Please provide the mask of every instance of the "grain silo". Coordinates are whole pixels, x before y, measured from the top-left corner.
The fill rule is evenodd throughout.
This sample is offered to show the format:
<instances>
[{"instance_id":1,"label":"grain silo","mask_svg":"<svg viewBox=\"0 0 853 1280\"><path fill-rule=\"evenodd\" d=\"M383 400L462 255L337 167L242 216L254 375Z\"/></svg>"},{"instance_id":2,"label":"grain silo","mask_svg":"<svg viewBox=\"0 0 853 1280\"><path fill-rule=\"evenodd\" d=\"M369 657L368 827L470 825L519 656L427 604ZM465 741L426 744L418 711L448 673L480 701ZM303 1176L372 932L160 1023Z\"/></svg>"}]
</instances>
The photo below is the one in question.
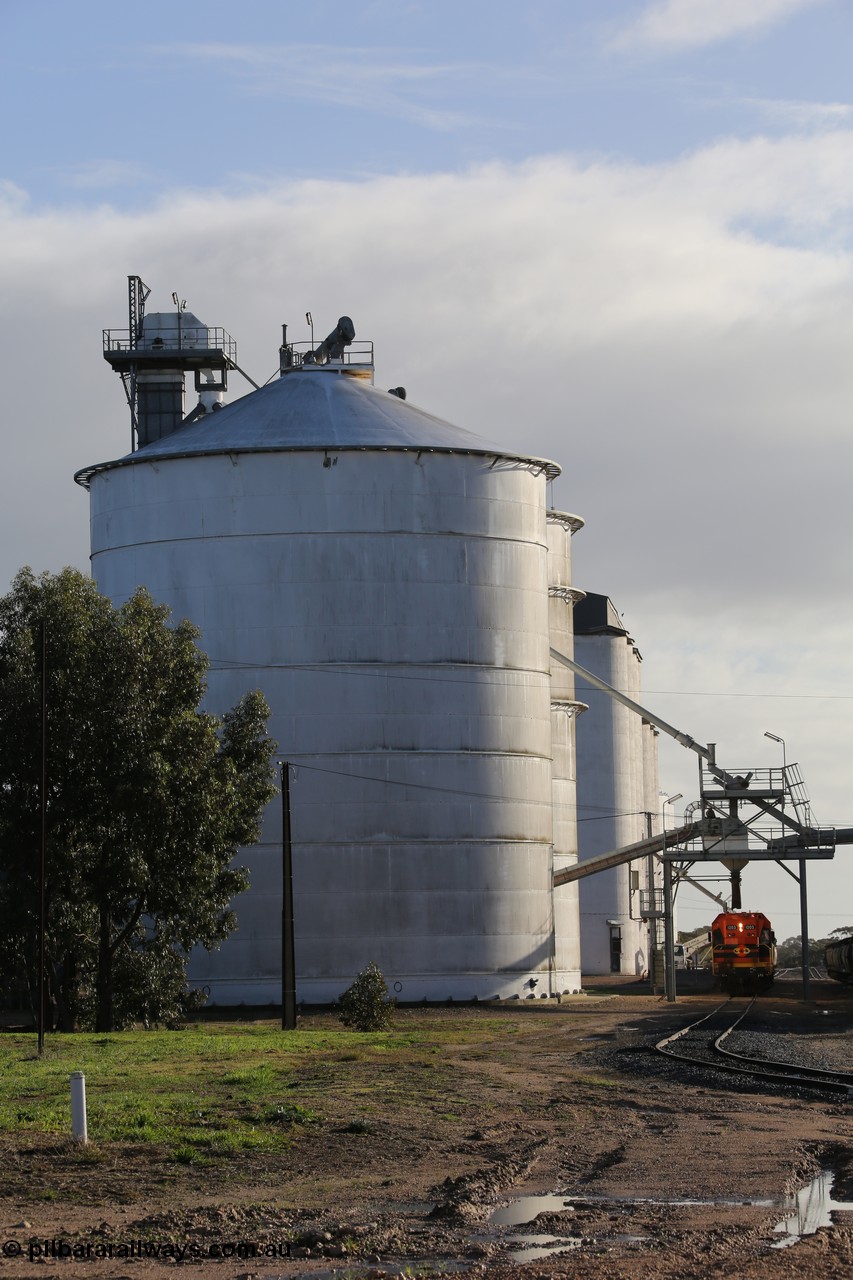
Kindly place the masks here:
<instances>
[{"instance_id":1,"label":"grain silo","mask_svg":"<svg viewBox=\"0 0 853 1280\"><path fill-rule=\"evenodd\" d=\"M576 718L587 707L575 699L574 675L564 666L556 662L552 668L551 701L552 782L554 870L559 871L577 862L579 849L576 792L577 773ZM569 513L549 509L547 516L549 583L549 618L551 647L571 658L574 651L573 618L575 604L585 596L572 586L571 539L584 524L580 518ZM562 951L562 967L573 972L581 969L581 948L578 924L579 905L578 886L577 881L561 888L554 893L555 931L558 944Z\"/></svg>"},{"instance_id":2,"label":"grain silo","mask_svg":"<svg viewBox=\"0 0 853 1280\"><path fill-rule=\"evenodd\" d=\"M376 961L401 1001L523 996L579 989L577 901L552 888L555 798L562 815L556 852L560 866L574 858L573 692L560 669L553 698L549 650L555 626L570 643L572 598L566 544L579 520L546 512L546 484L560 469L552 462L492 445L373 385L372 345L353 346L345 324L313 353L283 343L280 379L223 408L220 393L234 356L221 330L194 331L195 347L158 316L134 317L127 336L107 331L104 354L130 386L156 365L194 369L203 404L186 418L173 394L171 430L158 403L157 437L137 421L138 448L115 461L89 466L76 477L90 489L93 574L101 590L120 603L140 585L199 626L211 664L208 704L215 711L231 706L247 688L261 687L273 709L269 731L292 763L297 998L311 1002L333 1001L367 962ZM220 1005L277 1003L280 995L281 816L276 802L265 815L262 843L245 853L252 888L234 903L240 927L219 952L194 958L193 975ZM562 746L552 747L552 715Z\"/></svg>"},{"instance_id":3,"label":"grain silo","mask_svg":"<svg viewBox=\"0 0 853 1280\"><path fill-rule=\"evenodd\" d=\"M583 860L636 842L661 829L656 728L633 712L579 678L579 693L590 705L578 729L577 805L580 819L579 856ZM649 969L650 933L648 915L649 891L661 883L652 859L639 859L583 879L580 886L582 965L584 974L640 974ZM579 603L574 615L575 657L584 668L641 703L641 654L609 597L590 593Z\"/></svg>"}]
</instances>

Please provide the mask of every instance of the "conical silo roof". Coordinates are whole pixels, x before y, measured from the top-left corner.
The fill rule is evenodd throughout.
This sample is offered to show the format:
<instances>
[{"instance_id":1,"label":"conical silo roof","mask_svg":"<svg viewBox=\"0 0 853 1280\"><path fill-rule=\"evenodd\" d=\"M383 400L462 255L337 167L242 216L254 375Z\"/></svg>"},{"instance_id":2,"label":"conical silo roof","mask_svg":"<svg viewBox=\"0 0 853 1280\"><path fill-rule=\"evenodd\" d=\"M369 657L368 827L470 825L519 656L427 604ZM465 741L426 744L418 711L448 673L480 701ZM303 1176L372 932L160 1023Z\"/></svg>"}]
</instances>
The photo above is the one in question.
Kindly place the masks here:
<instances>
[{"instance_id":1,"label":"conical silo roof","mask_svg":"<svg viewBox=\"0 0 853 1280\"><path fill-rule=\"evenodd\" d=\"M551 475L559 474L559 466L545 459L516 453L441 419L398 396L374 387L367 380L338 373L326 367L292 373L234 402L180 427L177 431L116 460L83 468L74 478L86 486L91 476L103 470L162 459L229 453L322 450L396 450L470 453L526 461L542 466Z\"/></svg>"}]
</instances>

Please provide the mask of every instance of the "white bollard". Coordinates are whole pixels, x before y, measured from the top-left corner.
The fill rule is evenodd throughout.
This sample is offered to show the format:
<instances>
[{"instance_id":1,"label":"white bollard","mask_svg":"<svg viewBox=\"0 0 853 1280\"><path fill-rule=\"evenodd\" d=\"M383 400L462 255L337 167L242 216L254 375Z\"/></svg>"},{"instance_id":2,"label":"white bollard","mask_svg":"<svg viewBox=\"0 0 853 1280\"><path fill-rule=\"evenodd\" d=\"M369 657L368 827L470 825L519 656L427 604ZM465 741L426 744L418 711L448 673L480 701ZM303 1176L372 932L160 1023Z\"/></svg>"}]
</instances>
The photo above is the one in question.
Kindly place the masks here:
<instances>
[{"instance_id":1,"label":"white bollard","mask_svg":"<svg viewBox=\"0 0 853 1280\"><path fill-rule=\"evenodd\" d=\"M78 1071L72 1073L70 1078L71 1100L72 1135L75 1140L85 1145L88 1141L87 1130L87 1115L85 1081L85 1074Z\"/></svg>"}]
</instances>

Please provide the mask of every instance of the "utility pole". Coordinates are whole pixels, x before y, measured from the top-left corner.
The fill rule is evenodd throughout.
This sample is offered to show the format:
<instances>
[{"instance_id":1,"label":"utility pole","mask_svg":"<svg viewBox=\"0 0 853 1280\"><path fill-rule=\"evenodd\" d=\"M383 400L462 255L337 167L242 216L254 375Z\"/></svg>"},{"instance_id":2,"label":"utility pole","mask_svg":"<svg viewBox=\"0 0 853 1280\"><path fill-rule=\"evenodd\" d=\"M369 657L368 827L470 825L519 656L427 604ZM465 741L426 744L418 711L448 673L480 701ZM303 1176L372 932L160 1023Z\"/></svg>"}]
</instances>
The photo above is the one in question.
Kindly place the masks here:
<instances>
[{"instance_id":1,"label":"utility pole","mask_svg":"<svg viewBox=\"0 0 853 1280\"><path fill-rule=\"evenodd\" d=\"M682 797L682 792L675 795L664 797L661 816L663 844L661 854L663 866L664 947L665 992L667 1001L673 1004L676 1000L676 985L674 955L674 931L672 889L672 865L666 854L666 837L665 812L667 804L673 804Z\"/></svg>"},{"instance_id":2,"label":"utility pole","mask_svg":"<svg viewBox=\"0 0 853 1280\"><path fill-rule=\"evenodd\" d=\"M658 961L657 893L655 883L655 854L649 854L646 859L647 887L648 935L648 953L647 968L651 994L660 994L660 985L656 982ZM653 836L653 813L646 811L646 834L649 839Z\"/></svg>"},{"instance_id":3,"label":"utility pole","mask_svg":"<svg viewBox=\"0 0 853 1280\"><path fill-rule=\"evenodd\" d=\"M294 1030L297 1024L295 985L295 961L292 857L289 762L280 760L282 808L282 871L281 978L282 1030Z\"/></svg>"},{"instance_id":4,"label":"utility pole","mask_svg":"<svg viewBox=\"0 0 853 1280\"><path fill-rule=\"evenodd\" d=\"M39 790L40 812L39 909L38 1001L38 1056L44 1055L45 1022L46 930L46 745L47 735L46 712L46 624L43 618L39 623L38 638L40 669L40 773Z\"/></svg>"}]
</instances>

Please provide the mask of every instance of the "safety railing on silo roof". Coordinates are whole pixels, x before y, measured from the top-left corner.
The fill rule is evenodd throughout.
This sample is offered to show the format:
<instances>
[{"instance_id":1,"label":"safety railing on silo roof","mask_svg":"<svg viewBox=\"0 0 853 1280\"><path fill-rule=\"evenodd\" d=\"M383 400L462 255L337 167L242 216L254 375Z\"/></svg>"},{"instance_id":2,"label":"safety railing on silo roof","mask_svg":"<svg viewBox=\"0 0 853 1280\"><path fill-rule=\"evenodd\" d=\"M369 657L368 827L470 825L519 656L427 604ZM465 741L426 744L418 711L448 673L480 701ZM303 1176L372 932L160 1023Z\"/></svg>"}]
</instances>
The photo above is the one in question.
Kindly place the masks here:
<instances>
[{"instance_id":1,"label":"safety railing on silo roof","mask_svg":"<svg viewBox=\"0 0 853 1280\"><path fill-rule=\"evenodd\" d=\"M356 341L345 349L341 357L327 362L332 365L357 366L372 366L374 362L374 345L372 340L365 340L360 342ZM289 362L286 367L287 371L294 371L302 368L306 361L306 357L310 356L316 348L310 341L288 343L286 349L289 356Z\"/></svg>"},{"instance_id":2,"label":"safety railing on silo roof","mask_svg":"<svg viewBox=\"0 0 853 1280\"><path fill-rule=\"evenodd\" d=\"M236 340L221 326L182 326L180 331L176 328L173 335L155 331L151 337L142 336L136 339L130 329L104 329L102 333L104 353L147 353L155 355L159 352L173 352L206 350L219 351L230 361L236 361Z\"/></svg>"}]
</instances>

